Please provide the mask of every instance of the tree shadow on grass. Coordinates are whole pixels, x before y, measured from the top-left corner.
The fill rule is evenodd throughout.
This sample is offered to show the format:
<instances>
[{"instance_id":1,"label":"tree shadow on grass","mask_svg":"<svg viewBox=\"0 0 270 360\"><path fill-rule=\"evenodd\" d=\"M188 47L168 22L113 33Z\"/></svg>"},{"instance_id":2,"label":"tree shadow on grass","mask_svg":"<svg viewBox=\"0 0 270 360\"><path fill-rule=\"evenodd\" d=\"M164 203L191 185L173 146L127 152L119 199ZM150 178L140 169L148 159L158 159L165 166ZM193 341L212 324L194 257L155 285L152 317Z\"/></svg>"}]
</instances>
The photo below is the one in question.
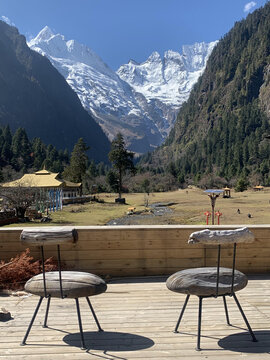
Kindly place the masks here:
<instances>
[{"instance_id":1,"label":"tree shadow on grass","mask_svg":"<svg viewBox=\"0 0 270 360\"><path fill-rule=\"evenodd\" d=\"M218 341L218 343L221 348L232 351L246 353L266 353L270 354L270 331L266 330L261 331L254 331L255 336L259 342L253 342L249 333L250 332L244 332L230 335Z\"/></svg>"}]
</instances>

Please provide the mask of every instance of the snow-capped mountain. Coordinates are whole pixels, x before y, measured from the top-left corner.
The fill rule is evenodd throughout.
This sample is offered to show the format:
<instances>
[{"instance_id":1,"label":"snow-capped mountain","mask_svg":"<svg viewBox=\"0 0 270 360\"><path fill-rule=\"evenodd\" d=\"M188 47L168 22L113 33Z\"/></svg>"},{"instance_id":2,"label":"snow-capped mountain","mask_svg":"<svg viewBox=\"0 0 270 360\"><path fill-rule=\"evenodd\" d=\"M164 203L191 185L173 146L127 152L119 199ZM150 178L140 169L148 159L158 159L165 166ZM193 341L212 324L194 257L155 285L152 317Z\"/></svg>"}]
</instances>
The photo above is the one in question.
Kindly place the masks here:
<instances>
[{"instance_id":1,"label":"snow-capped mountain","mask_svg":"<svg viewBox=\"0 0 270 360\"><path fill-rule=\"evenodd\" d=\"M51 62L66 79L69 84L78 95L84 108L91 113L96 120L102 127L111 141L119 131L124 135L129 149L138 153L143 153L152 149L161 144L171 129L181 104L186 100L192 87L205 67L206 61L213 48L215 43L206 44L202 43L184 47L183 55L172 51L166 51L163 60L156 51L143 63L139 64L133 61L121 66L116 73L106 65L99 56L86 46L72 40L66 41L63 35L55 34L46 26L37 36L28 43L32 49L48 57Z\"/></svg>"},{"instance_id":2,"label":"snow-capped mountain","mask_svg":"<svg viewBox=\"0 0 270 360\"><path fill-rule=\"evenodd\" d=\"M204 69L209 56L217 42L212 42L208 44L204 43L196 43L193 45L185 45L182 49L182 54L171 50L165 52L163 59L158 52L153 52L145 62L139 64L132 60L127 64L121 66L117 72L121 79L127 82L138 92L142 93L148 100L157 99L169 106L179 109L183 102L187 100L190 92L193 86L196 82Z\"/></svg>"}]
</instances>

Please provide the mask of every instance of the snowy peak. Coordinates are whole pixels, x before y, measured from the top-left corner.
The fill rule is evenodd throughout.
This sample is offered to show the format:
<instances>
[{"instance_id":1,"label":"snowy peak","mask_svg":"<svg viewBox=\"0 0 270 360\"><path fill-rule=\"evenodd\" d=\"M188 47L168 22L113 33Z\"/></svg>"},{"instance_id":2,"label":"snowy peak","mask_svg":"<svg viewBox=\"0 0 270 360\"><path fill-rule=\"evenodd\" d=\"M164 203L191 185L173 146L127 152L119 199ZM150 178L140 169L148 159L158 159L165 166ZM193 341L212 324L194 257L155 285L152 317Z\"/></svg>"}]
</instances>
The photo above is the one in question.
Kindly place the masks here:
<instances>
[{"instance_id":1,"label":"snowy peak","mask_svg":"<svg viewBox=\"0 0 270 360\"><path fill-rule=\"evenodd\" d=\"M51 29L47 26L45 26L38 34L36 37L29 42L29 46L33 46L37 43L38 43L42 41L46 41L50 39L51 37L55 35Z\"/></svg>"},{"instance_id":2,"label":"snowy peak","mask_svg":"<svg viewBox=\"0 0 270 360\"><path fill-rule=\"evenodd\" d=\"M197 71L205 67L207 61L214 47L217 43L217 41L213 41L215 42L207 43L204 42L200 43L196 43L192 45L183 45L182 49L184 60L185 58L185 64L187 71Z\"/></svg>"},{"instance_id":3,"label":"snowy peak","mask_svg":"<svg viewBox=\"0 0 270 360\"><path fill-rule=\"evenodd\" d=\"M163 75L162 76L163 68L163 63L161 57L158 52L153 52L144 63L138 63L134 61L129 61L129 63L123 65L118 69L117 73L120 77L120 78L128 83L132 86L137 90L137 87L141 88L140 87L147 83L156 83L160 84L164 82Z\"/></svg>"},{"instance_id":4,"label":"snowy peak","mask_svg":"<svg viewBox=\"0 0 270 360\"><path fill-rule=\"evenodd\" d=\"M43 54L44 55L50 56L54 56L58 57L65 54L66 52L66 43L63 35L58 34L54 34L48 26L46 26L46 27L42 29L38 35L28 43L29 47Z\"/></svg>"},{"instance_id":5,"label":"snowy peak","mask_svg":"<svg viewBox=\"0 0 270 360\"><path fill-rule=\"evenodd\" d=\"M44 40L42 41L48 40L53 36L56 34L47 26L45 26L39 33L35 39L37 40L35 41L40 41Z\"/></svg>"},{"instance_id":6,"label":"snowy peak","mask_svg":"<svg viewBox=\"0 0 270 360\"><path fill-rule=\"evenodd\" d=\"M122 65L117 72L121 79L125 81L137 91L143 94L149 101L154 100L158 100L168 105L179 108L185 100L186 101L193 86L204 69L209 56L217 42L212 42L208 44L203 42L192 45L185 45L182 49L182 54L171 50L165 51L163 59L158 52L153 52L145 62L139 63L131 61L127 64Z\"/></svg>"},{"instance_id":7,"label":"snowy peak","mask_svg":"<svg viewBox=\"0 0 270 360\"><path fill-rule=\"evenodd\" d=\"M131 59L129 60L129 64L138 65L138 64L135 60Z\"/></svg>"},{"instance_id":8,"label":"snowy peak","mask_svg":"<svg viewBox=\"0 0 270 360\"><path fill-rule=\"evenodd\" d=\"M180 54L180 53L170 50L169 50L164 53L164 60L165 62L169 62L169 61L178 63L183 64L183 58Z\"/></svg>"},{"instance_id":9,"label":"snowy peak","mask_svg":"<svg viewBox=\"0 0 270 360\"><path fill-rule=\"evenodd\" d=\"M166 51L163 57L155 50L142 64L130 59L128 64L122 65L116 73L106 65L98 55L88 47L73 40L65 40L63 35L54 33L47 25L29 44L32 49L47 57L51 62L65 78L68 83L77 94L83 106L95 119L99 123L111 141L119 131L123 134L129 149L138 153L142 153L152 150L163 142L173 125L180 107L186 101L193 86L204 69L207 60L216 42L208 44L200 43L183 47L182 53L170 50Z\"/></svg>"},{"instance_id":10,"label":"snowy peak","mask_svg":"<svg viewBox=\"0 0 270 360\"><path fill-rule=\"evenodd\" d=\"M187 69L186 68L183 57L180 53L170 50L169 50L164 53L164 76L166 80L167 81L168 81L172 80L172 76L173 76L177 75L179 71L184 71Z\"/></svg>"},{"instance_id":11,"label":"snowy peak","mask_svg":"<svg viewBox=\"0 0 270 360\"><path fill-rule=\"evenodd\" d=\"M70 40L66 41L64 36L60 34L54 34L48 26L46 26L40 32L37 36L28 43L29 47L38 52L50 58L54 61L57 61L57 59L63 59L68 60L74 63L81 63L90 66L94 69L106 74L110 73L111 76L115 76L115 73L110 69L108 67L97 54L85 45L81 44L74 40Z\"/></svg>"},{"instance_id":12,"label":"snowy peak","mask_svg":"<svg viewBox=\"0 0 270 360\"><path fill-rule=\"evenodd\" d=\"M154 51L149 57L146 61L145 63L151 63L149 62L160 63L162 60L160 54L156 51Z\"/></svg>"}]
</instances>

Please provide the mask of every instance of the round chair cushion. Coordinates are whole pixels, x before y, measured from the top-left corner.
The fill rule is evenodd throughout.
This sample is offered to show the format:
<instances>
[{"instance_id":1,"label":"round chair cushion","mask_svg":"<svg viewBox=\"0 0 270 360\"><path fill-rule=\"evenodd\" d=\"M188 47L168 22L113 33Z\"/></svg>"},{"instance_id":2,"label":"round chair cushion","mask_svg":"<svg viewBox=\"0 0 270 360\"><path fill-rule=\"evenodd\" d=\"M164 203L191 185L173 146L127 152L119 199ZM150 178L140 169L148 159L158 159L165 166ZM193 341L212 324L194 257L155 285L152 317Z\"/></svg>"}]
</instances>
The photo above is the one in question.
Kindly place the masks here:
<instances>
[{"instance_id":1,"label":"round chair cushion","mask_svg":"<svg viewBox=\"0 0 270 360\"><path fill-rule=\"evenodd\" d=\"M205 267L203 268L198 268L183 270L175 273L168 278L166 284L168 289L175 292L192 295L203 296L216 296L217 267ZM232 269L220 267L219 280L218 295L223 295L231 293L232 276ZM248 280L246 275L235 269L234 280L234 285L233 290L235 292L244 288L247 284Z\"/></svg>"},{"instance_id":2,"label":"round chair cushion","mask_svg":"<svg viewBox=\"0 0 270 360\"><path fill-rule=\"evenodd\" d=\"M68 298L73 298L86 297L100 294L106 291L107 286L104 280L97 276L93 274L85 272L71 271L61 271L63 295ZM47 295L60 298L61 297L59 275L59 271L54 271L50 272L46 272L45 274ZM25 286L25 290L30 293L36 295L43 296L44 298L45 295L43 283L43 275L42 273L33 277L26 282Z\"/></svg>"}]
</instances>

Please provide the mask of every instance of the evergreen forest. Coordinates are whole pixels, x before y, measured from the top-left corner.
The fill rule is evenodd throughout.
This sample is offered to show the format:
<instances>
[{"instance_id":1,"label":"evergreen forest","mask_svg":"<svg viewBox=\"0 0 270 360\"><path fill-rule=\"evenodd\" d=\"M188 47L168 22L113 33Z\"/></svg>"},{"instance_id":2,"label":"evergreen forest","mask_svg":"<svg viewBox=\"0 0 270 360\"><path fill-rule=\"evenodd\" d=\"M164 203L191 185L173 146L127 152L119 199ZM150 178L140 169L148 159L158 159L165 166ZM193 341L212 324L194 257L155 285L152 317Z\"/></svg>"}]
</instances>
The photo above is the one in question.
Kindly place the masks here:
<instances>
[{"instance_id":1,"label":"evergreen forest","mask_svg":"<svg viewBox=\"0 0 270 360\"><path fill-rule=\"evenodd\" d=\"M82 138L78 139L71 153L66 149L62 150L57 149L51 144L45 145L40 138L35 138L30 140L24 128L18 128L13 134L8 126L0 127L0 182L8 182L20 178L23 174L36 172L44 168L54 173L59 173L59 177L74 182L82 182L84 186L84 192L87 193L91 192L93 184L97 183L97 191L109 191L109 185L107 188L105 178L110 169L108 164L102 162L96 163L93 159L89 160L87 153L89 148Z\"/></svg>"},{"instance_id":2,"label":"evergreen forest","mask_svg":"<svg viewBox=\"0 0 270 360\"><path fill-rule=\"evenodd\" d=\"M58 150L50 144L46 145L42 142L40 138L34 138L31 142L24 128L18 128L13 135L8 125L0 128L0 156L1 181L7 181L18 177L25 173L37 171L44 167L53 172L61 172L64 170L64 166L69 163L70 155L67 150Z\"/></svg>"},{"instance_id":3,"label":"evergreen forest","mask_svg":"<svg viewBox=\"0 0 270 360\"><path fill-rule=\"evenodd\" d=\"M270 141L267 137L270 133L269 123L270 75L270 2L263 7L251 14L244 20L236 23L232 30L221 39L214 49L208 61L206 69L193 89L188 100L181 108L175 125L165 143L152 154L145 155L141 162L143 167L154 172L169 172L182 184L192 182L205 187L226 184L234 184L240 179L247 179L254 184L270 185L269 171L270 163Z\"/></svg>"}]
</instances>

